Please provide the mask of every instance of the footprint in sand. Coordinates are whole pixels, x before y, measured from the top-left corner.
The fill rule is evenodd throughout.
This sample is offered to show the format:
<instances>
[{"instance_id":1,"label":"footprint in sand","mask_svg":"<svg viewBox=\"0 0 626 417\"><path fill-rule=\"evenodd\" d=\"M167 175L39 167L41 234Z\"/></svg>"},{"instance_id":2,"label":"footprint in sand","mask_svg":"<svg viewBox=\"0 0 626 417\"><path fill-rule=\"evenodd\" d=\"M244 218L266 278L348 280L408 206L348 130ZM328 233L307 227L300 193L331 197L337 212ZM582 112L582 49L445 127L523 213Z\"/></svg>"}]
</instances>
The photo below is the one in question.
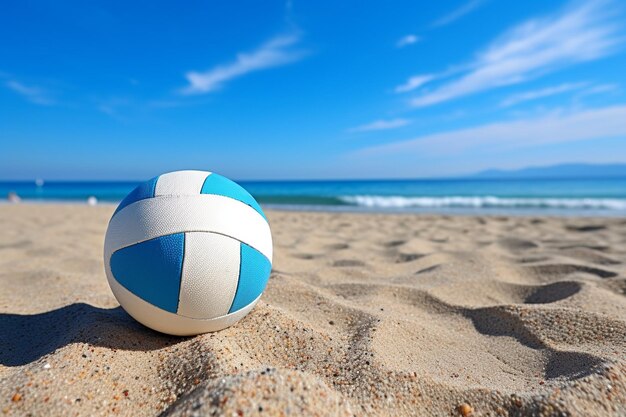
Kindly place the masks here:
<instances>
[{"instance_id":1,"label":"footprint in sand","mask_svg":"<svg viewBox=\"0 0 626 417\"><path fill-rule=\"evenodd\" d=\"M524 303L529 304L543 304L556 302L570 297L576 294L581 290L582 286L580 283L573 281L562 281L542 286L534 287L531 293L528 294L524 300Z\"/></svg>"},{"instance_id":2,"label":"footprint in sand","mask_svg":"<svg viewBox=\"0 0 626 417\"><path fill-rule=\"evenodd\" d=\"M399 253L395 259L395 263L406 263L411 262L417 260L426 256L425 254L411 253Z\"/></svg>"},{"instance_id":3,"label":"footprint in sand","mask_svg":"<svg viewBox=\"0 0 626 417\"><path fill-rule=\"evenodd\" d=\"M345 243L336 243L334 244L330 244L325 246L326 249L331 250L344 250L350 248L350 245Z\"/></svg>"},{"instance_id":4,"label":"footprint in sand","mask_svg":"<svg viewBox=\"0 0 626 417\"><path fill-rule=\"evenodd\" d=\"M607 226L603 225L585 225L577 226L573 225L569 225L565 227L567 230L577 232L592 232L596 231L605 230Z\"/></svg>"},{"instance_id":5,"label":"footprint in sand","mask_svg":"<svg viewBox=\"0 0 626 417\"><path fill-rule=\"evenodd\" d=\"M420 270L415 273L418 274L423 274L427 273L432 272L440 268L440 265L438 264Z\"/></svg>"},{"instance_id":6,"label":"footprint in sand","mask_svg":"<svg viewBox=\"0 0 626 417\"><path fill-rule=\"evenodd\" d=\"M515 238L504 238L500 239L498 243L504 248L512 252L514 252L536 248L539 246L532 241Z\"/></svg>"},{"instance_id":7,"label":"footprint in sand","mask_svg":"<svg viewBox=\"0 0 626 417\"><path fill-rule=\"evenodd\" d=\"M543 276L565 276L576 273L584 273L593 275L600 278L612 278L617 276L618 274L612 271L582 265L568 264L549 264L545 265L529 266L527 268L536 275Z\"/></svg>"},{"instance_id":8,"label":"footprint in sand","mask_svg":"<svg viewBox=\"0 0 626 417\"><path fill-rule=\"evenodd\" d=\"M383 243L383 246L388 247L395 247L400 246L406 243L406 240L394 240L387 242Z\"/></svg>"},{"instance_id":9,"label":"footprint in sand","mask_svg":"<svg viewBox=\"0 0 626 417\"><path fill-rule=\"evenodd\" d=\"M361 267L365 266L365 263L359 260L343 259L341 260L337 260L333 262L333 266L336 267Z\"/></svg>"},{"instance_id":10,"label":"footprint in sand","mask_svg":"<svg viewBox=\"0 0 626 417\"><path fill-rule=\"evenodd\" d=\"M293 257L298 259L307 260L311 260L316 258L317 256L318 255L303 253L299 253L301 254L294 254Z\"/></svg>"}]
</instances>

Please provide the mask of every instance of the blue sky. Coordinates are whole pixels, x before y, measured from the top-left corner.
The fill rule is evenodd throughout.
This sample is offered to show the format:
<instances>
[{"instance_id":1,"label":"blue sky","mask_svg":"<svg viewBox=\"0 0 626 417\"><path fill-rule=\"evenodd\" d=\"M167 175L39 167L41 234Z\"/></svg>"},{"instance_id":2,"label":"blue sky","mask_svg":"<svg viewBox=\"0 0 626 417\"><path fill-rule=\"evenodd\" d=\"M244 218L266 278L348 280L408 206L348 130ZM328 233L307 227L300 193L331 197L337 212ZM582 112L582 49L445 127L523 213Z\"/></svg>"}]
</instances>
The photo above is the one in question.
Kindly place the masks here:
<instances>
[{"instance_id":1,"label":"blue sky","mask_svg":"<svg viewBox=\"0 0 626 417\"><path fill-rule=\"evenodd\" d=\"M6 3L0 16L0 179L140 179L177 169L209 169L237 179L400 178L462 175L488 168L512 168L568 162L626 162L626 5L618 1L515 2L489 1L300 2L292 1L85 2L23 1Z\"/></svg>"}]
</instances>

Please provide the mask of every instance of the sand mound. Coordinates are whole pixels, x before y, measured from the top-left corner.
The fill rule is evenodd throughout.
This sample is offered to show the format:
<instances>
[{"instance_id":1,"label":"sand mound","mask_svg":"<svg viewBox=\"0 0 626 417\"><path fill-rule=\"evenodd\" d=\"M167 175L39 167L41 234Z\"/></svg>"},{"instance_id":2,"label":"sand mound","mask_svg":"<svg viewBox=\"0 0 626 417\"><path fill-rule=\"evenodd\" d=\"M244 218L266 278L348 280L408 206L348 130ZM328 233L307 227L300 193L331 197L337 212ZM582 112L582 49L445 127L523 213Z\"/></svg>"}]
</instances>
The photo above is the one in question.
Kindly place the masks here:
<instances>
[{"instance_id":1,"label":"sand mound","mask_svg":"<svg viewBox=\"0 0 626 417\"><path fill-rule=\"evenodd\" d=\"M345 399L319 379L305 373L286 370L281 371L271 368L259 371L251 371L241 374L213 379L203 383L181 398L162 415L172 417L199 415L279 415L283 414L321 416L328 415L339 416L353 416L354 414Z\"/></svg>"}]
</instances>

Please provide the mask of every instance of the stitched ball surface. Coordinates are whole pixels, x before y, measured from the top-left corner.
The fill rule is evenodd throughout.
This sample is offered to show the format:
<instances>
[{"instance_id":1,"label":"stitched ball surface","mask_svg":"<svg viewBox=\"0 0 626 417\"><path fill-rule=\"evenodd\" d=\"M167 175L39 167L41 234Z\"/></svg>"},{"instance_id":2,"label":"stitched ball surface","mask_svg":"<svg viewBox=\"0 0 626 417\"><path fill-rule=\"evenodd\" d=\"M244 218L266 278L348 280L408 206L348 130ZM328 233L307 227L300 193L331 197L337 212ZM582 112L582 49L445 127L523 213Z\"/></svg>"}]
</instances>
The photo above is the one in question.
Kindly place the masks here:
<instances>
[{"instance_id":1,"label":"stitched ball surface","mask_svg":"<svg viewBox=\"0 0 626 417\"><path fill-rule=\"evenodd\" d=\"M248 192L236 183L220 175L204 171L177 171L161 175L139 185L119 204L109 223L105 238L104 261L107 278L113 293L122 307L139 322L157 331L175 335L191 335L220 330L234 324L248 313L260 298L270 276L272 257L272 241L270 227L260 206Z\"/></svg>"}]
</instances>

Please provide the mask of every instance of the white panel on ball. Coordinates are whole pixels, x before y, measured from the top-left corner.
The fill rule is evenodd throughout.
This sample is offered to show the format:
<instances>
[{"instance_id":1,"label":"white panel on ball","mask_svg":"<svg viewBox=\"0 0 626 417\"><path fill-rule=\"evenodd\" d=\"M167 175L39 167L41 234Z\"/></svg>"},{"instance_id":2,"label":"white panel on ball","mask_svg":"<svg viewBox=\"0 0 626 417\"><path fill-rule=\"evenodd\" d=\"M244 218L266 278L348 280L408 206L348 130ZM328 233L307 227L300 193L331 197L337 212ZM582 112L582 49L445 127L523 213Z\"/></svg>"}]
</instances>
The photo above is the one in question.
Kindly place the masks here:
<instances>
[{"instance_id":1,"label":"white panel on ball","mask_svg":"<svg viewBox=\"0 0 626 417\"><path fill-rule=\"evenodd\" d=\"M226 315L231 307L237 288L239 275L240 257L240 242L234 239L214 233L196 232L187 232L185 236L185 252L183 264L178 313L180 315L192 318L201 319ZM207 294L211 294L211 302L207 302Z\"/></svg>"},{"instance_id":2,"label":"white panel on ball","mask_svg":"<svg viewBox=\"0 0 626 417\"><path fill-rule=\"evenodd\" d=\"M158 179L156 184L154 196L175 195L188 195L199 194L206 178L211 173L204 171L187 170L183 171L179 171L162 174Z\"/></svg>"},{"instance_id":3,"label":"white panel on ball","mask_svg":"<svg viewBox=\"0 0 626 417\"><path fill-rule=\"evenodd\" d=\"M189 231L205 231L219 233L233 238L245 243L261 252L271 263L272 257L272 246L271 233L267 221L251 207L231 198L217 195L202 194L183 196L164 196L140 200L122 209L110 221L105 242L105 255L108 260L113 252L127 246L160 236Z\"/></svg>"}]
</instances>

